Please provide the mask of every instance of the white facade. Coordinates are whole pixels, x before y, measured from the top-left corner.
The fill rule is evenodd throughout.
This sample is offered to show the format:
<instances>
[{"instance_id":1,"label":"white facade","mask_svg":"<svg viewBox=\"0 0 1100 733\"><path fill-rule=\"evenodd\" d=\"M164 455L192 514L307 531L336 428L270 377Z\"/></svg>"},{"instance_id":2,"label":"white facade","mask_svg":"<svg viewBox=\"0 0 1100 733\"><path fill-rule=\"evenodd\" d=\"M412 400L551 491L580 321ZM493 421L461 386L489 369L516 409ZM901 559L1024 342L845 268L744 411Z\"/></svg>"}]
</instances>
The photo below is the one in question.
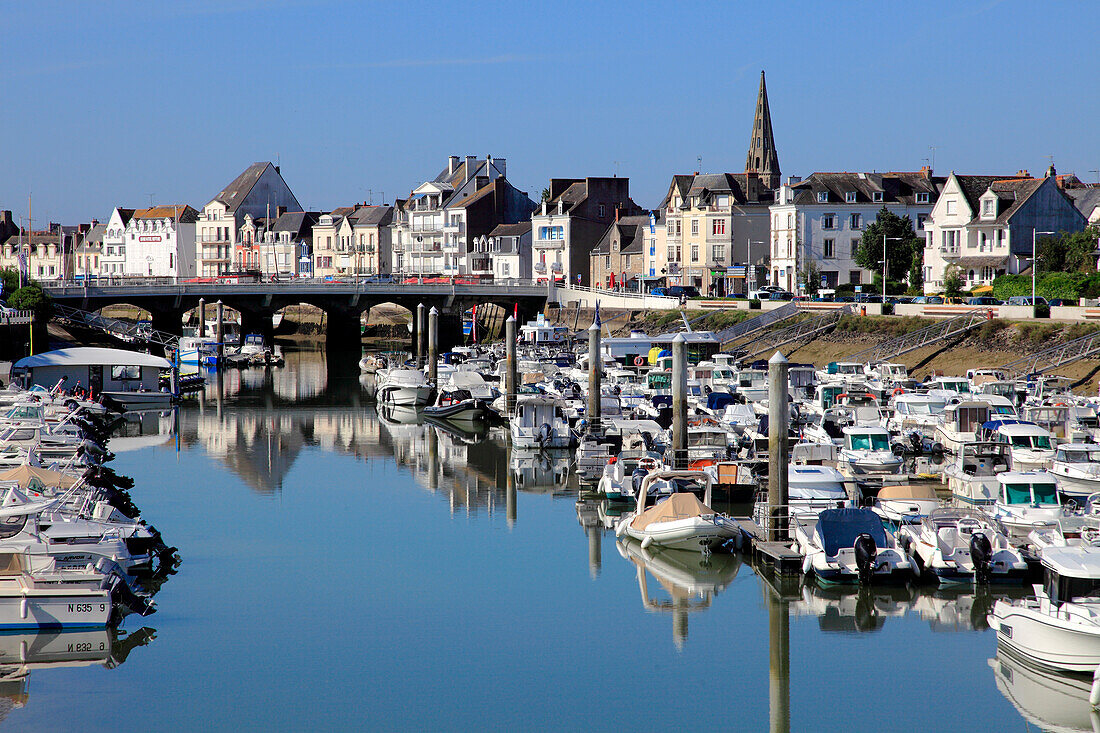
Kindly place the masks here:
<instances>
[{"instance_id":1,"label":"white facade","mask_svg":"<svg viewBox=\"0 0 1100 733\"><path fill-rule=\"evenodd\" d=\"M196 273L196 237L195 210L187 206L162 206L136 211L124 231L125 248L124 275L151 277L194 277Z\"/></svg>"},{"instance_id":2,"label":"white facade","mask_svg":"<svg viewBox=\"0 0 1100 733\"><path fill-rule=\"evenodd\" d=\"M793 179L779 189L776 203L771 206L770 248L771 266L769 281L773 284L795 293L811 261L821 279L818 285L832 288L844 284L862 285L872 282L874 273L856 264L855 257L865 229L874 222L883 208L901 217L909 216L918 237L922 235L924 222L930 216L937 197L938 181L922 171L921 173L889 174L844 173L840 174L814 174L803 181Z\"/></svg>"},{"instance_id":3,"label":"white facade","mask_svg":"<svg viewBox=\"0 0 1100 733\"><path fill-rule=\"evenodd\" d=\"M103 242L103 251L100 263L100 275L109 277L116 276L121 276L125 273L126 251L126 229L132 217L134 210L121 209L116 206L107 222Z\"/></svg>"}]
</instances>

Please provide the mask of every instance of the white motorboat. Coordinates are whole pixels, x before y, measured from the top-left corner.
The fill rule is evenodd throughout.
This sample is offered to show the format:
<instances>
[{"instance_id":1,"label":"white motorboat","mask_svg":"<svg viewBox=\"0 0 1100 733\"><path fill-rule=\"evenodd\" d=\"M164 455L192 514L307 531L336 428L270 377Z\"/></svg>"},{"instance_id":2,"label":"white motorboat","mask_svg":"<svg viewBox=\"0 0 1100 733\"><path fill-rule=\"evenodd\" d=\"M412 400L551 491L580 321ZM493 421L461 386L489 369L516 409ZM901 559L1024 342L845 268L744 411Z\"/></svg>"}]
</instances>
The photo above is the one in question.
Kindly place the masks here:
<instances>
[{"instance_id":1,"label":"white motorboat","mask_svg":"<svg viewBox=\"0 0 1100 733\"><path fill-rule=\"evenodd\" d=\"M586 432L579 438L576 453L576 472L580 481L586 483L597 482L602 476L611 458L612 446L608 440Z\"/></svg>"},{"instance_id":2,"label":"white motorboat","mask_svg":"<svg viewBox=\"0 0 1100 733\"><path fill-rule=\"evenodd\" d=\"M423 414L427 417L455 422L471 423L485 420L488 414L488 409L484 401L474 398L469 391L463 389L443 388L439 393L434 403L423 408Z\"/></svg>"},{"instance_id":3,"label":"white motorboat","mask_svg":"<svg viewBox=\"0 0 1100 733\"><path fill-rule=\"evenodd\" d=\"M1034 471L1049 468L1054 456L1054 439L1048 431L1035 424L1017 420L1006 419L989 421L983 425L983 433L990 441L1003 443L1009 446L1009 453L1012 470L1019 471Z\"/></svg>"},{"instance_id":4,"label":"white motorboat","mask_svg":"<svg viewBox=\"0 0 1100 733\"><path fill-rule=\"evenodd\" d=\"M1007 471L996 476L999 485L997 497L991 513L994 518L1001 522L1014 542L1023 544L1031 531L1056 524L1066 513L1061 504L1053 476L1046 471L1026 472Z\"/></svg>"},{"instance_id":5,"label":"white motorboat","mask_svg":"<svg viewBox=\"0 0 1100 733\"><path fill-rule=\"evenodd\" d=\"M996 631L998 644L1036 664L1058 670L1076 672L1093 672L1100 664L1100 547L1082 546L1044 548L1040 555L1045 577L1043 585L1034 585L1035 597L1018 600L997 600L989 617L989 626Z\"/></svg>"},{"instance_id":6,"label":"white motorboat","mask_svg":"<svg viewBox=\"0 0 1100 733\"><path fill-rule=\"evenodd\" d=\"M989 420L990 406L987 402L977 401L967 401L949 404L945 407L941 423L935 427L934 439L942 445L945 451L955 453L961 449L962 444L978 441L978 433L982 425Z\"/></svg>"},{"instance_id":7,"label":"white motorboat","mask_svg":"<svg viewBox=\"0 0 1100 733\"><path fill-rule=\"evenodd\" d=\"M521 395L517 396L515 411L510 422L511 437L513 446L521 448L567 448L573 440L567 419L559 403L554 399L537 395Z\"/></svg>"},{"instance_id":8,"label":"white motorboat","mask_svg":"<svg viewBox=\"0 0 1100 733\"><path fill-rule=\"evenodd\" d=\"M843 442L838 457L838 467L851 476L877 475L890 475L900 473L903 459L891 450L889 433L885 428L859 425L842 427Z\"/></svg>"},{"instance_id":9,"label":"white motorboat","mask_svg":"<svg viewBox=\"0 0 1100 733\"><path fill-rule=\"evenodd\" d=\"M642 550L654 544L674 549L710 551L728 542L739 547L742 536L740 526L735 520L711 508L712 481L710 475L700 471L660 471L646 476L638 493L635 511L625 515L616 528L617 537L629 536L641 542ZM685 485L702 486L704 496L702 501ZM652 492L658 501L651 506L646 506Z\"/></svg>"},{"instance_id":10,"label":"white motorboat","mask_svg":"<svg viewBox=\"0 0 1100 733\"><path fill-rule=\"evenodd\" d=\"M1049 471L1053 476L1064 501L1072 499L1080 503L1093 493L1100 492L1100 445L1089 443L1068 443L1058 446L1053 457Z\"/></svg>"},{"instance_id":11,"label":"white motorboat","mask_svg":"<svg viewBox=\"0 0 1100 733\"><path fill-rule=\"evenodd\" d=\"M925 394L906 392L895 396L892 402L894 411L885 419L885 425L892 434L899 434L914 430L929 438L934 437L936 427L939 423L946 404L943 398Z\"/></svg>"},{"instance_id":12,"label":"white motorboat","mask_svg":"<svg viewBox=\"0 0 1100 733\"><path fill-rule=\"evenodd\" d=\"M370 353L361 358L359 362L360 372L368 374L374 374L381 370L388 368L389 364L387 359L383 354L375 353Z\"/></svg>"},{"instance_id":13,"label":"white motorboat","mask_svg":"<svg viewBox=\"0 0 1100 733\"><path fill-rule=\"evenodd\" d=\"M113 604L112 592L118 582L117 577L93 565L80 568L64 569L58 568L54 560L45 556L33 557L9 550L0 551L0 630L90 628L107 626L112 616Z\"/></svg>"},{"instance_id":14,"label":"white motorboat","mask_svg":"<svg viewBox=\"0 0 1100 733\"><path fill-rule=\"evenodd\" d=\"M996 521L980 510L949 508L939 508L926 515L918 524L905 524L898 531L898 541L918 563L923 572L933 575L940 584L1022 579L1027 571L1027 563Z\"/></svg>"},{"instance_id":15,"label":"white motorboat","mask_svg":"<svg viewBox=\"0 0 1100 733\"><path fill-rule=\"evenodd\" d=\"M788 503L785 509L788 521L788 530L798 521L814 521L820 512L829 509L855 506L849 494L845 477L836 469L829 466L819 465L789 465L788 470ZM771 523L769 517L770 507L767 500L767 491L760 491L754 504L753 519L759 527L767 529Z\"/></svg>"},{"instance_id":16,"label":"white motorboat","mask_svg":"<svg viewBox=\"0 0 1100 733\"><path fill-rule=\"evenodd\" d=\"M416 407L426 405L430 402L433 391L433 387L423 372L413 369L389 369L378 386L376 398L379 403L395 406L409 406Z\"/></svg>"},{"instance_id":17,"label":"white motorboat","mask_svg":"<svg viewBox=\"0 0 1100 733\"><path fill-rule=\"evenodd\" d=\"M863 584L901 582L910 578L914 571L914 563L897 544L894 536L886 531L879 515L869 509L849 507L840 509L828 509L819 513L815 519L799 517L793 521L795 548L803 557L803 571L807 574L812 571L821 583L859 582Z\"/></svg>"},{"instance_id":18,"label":"white motorboat","mask_svg":"<svg viewBox=\"0 0 1100 733\"><path fill-rule=\"evenodd\" d=\"M955 504L962 506L992 507L1001 488L996 476L1009 469L1008 445L986 442L964 443L956 453L952 463L941 471L942 481L947 484Z\"/></svg>"},{"instance_id":19,"label":"white motorboat","mask_svg":"<svg viewBox=\"0 0 1100 733\"><path fill-rule=\"evenodd\" d=\"M605 466L599 482L597 491L609 500L616 501L635 500L644 478L652 472L663 470L663 464L659 454L652 452L629 453L625 451L616 456L612 456Z\"/></svg>"},{"instance_id":20,"label":"white motorboat","mask_svg":"<svg viewBox=\"0 0 1100 733\"><path fill-rule=\"evenodd\" d=\"M887 522L896 527L908 524L918 523L929 514L943 506L941 501L932 487L925 485L898 484L883 486L878 492L872 508Z\"/></svg>"}]
</instances>

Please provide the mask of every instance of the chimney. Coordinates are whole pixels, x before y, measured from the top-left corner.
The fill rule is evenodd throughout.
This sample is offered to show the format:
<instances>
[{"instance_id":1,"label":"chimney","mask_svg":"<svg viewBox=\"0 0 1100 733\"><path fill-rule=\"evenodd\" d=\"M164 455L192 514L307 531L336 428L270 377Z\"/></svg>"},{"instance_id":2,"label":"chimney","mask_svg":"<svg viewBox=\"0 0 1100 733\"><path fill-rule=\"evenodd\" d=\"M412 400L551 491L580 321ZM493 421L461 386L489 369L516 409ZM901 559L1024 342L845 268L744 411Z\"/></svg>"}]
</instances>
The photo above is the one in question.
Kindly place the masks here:
<instances>
[{"instance_id":1,"label":"chimney","mask_svg":"<svg viewBox=\"0 0 1100 733\"><path fill-rule=\"evenodd\" d=\"M280 217L287 212L287 206L276 206L276 218Z\"/></svg>"},{"instance_id":2,"label":"chimney","mask_svg":"<svg viewBox=\"0 0 1100 733\"><path fill-rule=\"evenodd\" d=\"M793 175L789 176L788 175L787 184L789 187L802 182L802 177L800 176Z\"/></svg>"},{"instance_id":3,"label":"chimney","mask_svg":"<svg viewBox=\"0 0 1100 733\"><path fill-rule=\"evenodd\" d=\"M617 204L615 210L615 221L618 222L620 221L621 207L621 206Z\"/></svg>"},{"instance_id":4,"label":"chimney","mask_svg":"<svg viewBox=\"0 0 1100 733\"><path fill-rule=\"evenodd\" d=\"M473 176L475 172L476 156L465 156L465 181L469 181Z\"/></svg>"},{"instance_id":5,"label":"chimney","mask_svg":"<svg viewBox=\"0 0 1100 733\"><path fill-rule=\"evenodd\" d=\"M1022 169L1017 171L1017 177L1031 178L1029 173L1026 169Z\"/></svg>"},{"instance_id":6,"label":"chimney","mask_svg":"<svg viewBox=\"0 0 1100 733\"><path fill-rule=\"evenodd\" d=\"M459 165L459 157L451 155L448 159L448 175L453 175L457 169Z\"/></svg>"},{"instance_id":7,"label":"chimney","mask_svg":"<svg viewBox=\"0 0 1100 733\"><path fill-rule=\"evenodd\" d=\"M91 221L91 225L93 228L96 226L100 223L98 219L94 218ZM2 212L9 215L8 216L8 217L10 221L10 212ZM4 223L1 220L0 223Z\"/></svg>"},{"instance_id":8,"label":"chimney","mask_svg":"<svg viewBox=\"0 0 1100 733\"><path fill-rule=\"evenodd\" d=\"M932 175L932 170L930 166L926 165L921 167L920 174L926 179L931 179Z\"/></svg>"},{"instance_id":9,"label":"chimney","mask_svg":"<svg viewBox=\"0 0 1100 733\"><path fill-rule=\"evenodd\" d=\"M1057 175L1056 170L1052 163L1048 168L1045 174L1045 177L1054 177Z\"/></svg>"},{"instance_id":10,"label":"chimney","mask_svg":"<svg viewBox=\"0 0 1100 733\"><path fill-rule=\"evenodd\" d=\"M277 174L281 175L281 166L279 165L275 165L274 168Z\"/></svg>"},{"instance_id":11,"label":"chimney","mask_svg":"<svg viewBox=\"0 0 1100 733\"><path fill-rule=\"evenodd\" d=\"M12 222L12 212L9 210L0 211L0 225L10 225Z\"/></svg>"}]
</instances>

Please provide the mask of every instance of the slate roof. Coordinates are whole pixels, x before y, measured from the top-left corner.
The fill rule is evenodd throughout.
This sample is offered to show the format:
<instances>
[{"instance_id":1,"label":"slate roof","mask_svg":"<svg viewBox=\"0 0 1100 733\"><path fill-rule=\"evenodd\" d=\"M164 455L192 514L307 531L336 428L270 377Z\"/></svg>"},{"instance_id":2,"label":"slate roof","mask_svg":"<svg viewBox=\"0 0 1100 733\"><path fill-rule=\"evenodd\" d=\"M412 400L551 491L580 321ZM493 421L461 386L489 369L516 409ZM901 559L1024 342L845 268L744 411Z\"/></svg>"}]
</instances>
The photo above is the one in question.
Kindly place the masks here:
<instances>
[{"instance_id":1,"label":"slate roof","mask_svg":"<svg viewBox=\"0 0 1100 733\"><path fill-rule=\"evenodd\" d=\"M499 224L490 232L490 236L497 237L520 237L531 231L532 225L530 221L513 224Z\"/></svg>"},{"instance_id":2,"label":"slate roof","mask_svg":"<svg viewBox=\"0 0 1100 733\"><path fill-rule=\"evenodd\" d=\"M318 221L320 217L320 212L284 212L276 221L272 228L272 232L290 232L293 238L307 237L311 234L312 228Z\"/></svg>"},{"instance_id":3,"label":"slate roof","mask_svg":"<svg viewBox=\"0 0 1100 733\"><path fill-rule=\"evenodd\" d=\"M1065 191L1073 200L1075 205L1078 209L1086 218L1090 218L1097 207L1100 207L1100 186L1088 188L1069 189Z\"/></svg>"},{"instance_id":4,"label":"slate roof","mask_svg":"<svg viewBox=\"0 0 1100 733\"><path fill-rule=\"evenodd\" d=\"M349 217L354 220L354 224L358 226L371 226L375 227L388 225L392 219L394 208L391 206L385 206L381 205L377 206L359 206Z\"/></svg>"},{"instance_id":5,"label":"slate roof","mask_svg":"<svg viewBox=\"0 0 1100 733\"><path fill-rule=\"evenodd\" d=\"M267 168L272 163L268 162L256 162L251 165L218 194L214 199L226 205L229 211L234 212L244 200Z\"/></svg>"},{"instance_id":6,"label":"slate roof","mask_svg":"<svg viewBox=\"0 0 1100 733\"><path fill-rule=\"evenodd\" d=\"M448 208L461 207L466 207L495 191L498 183L501 179L498 178L467 196L461 199L449 201L445 204Z\"/></svg>"},{"instance_id":7,"label":"slate roof","mask_svg":"<svg viewBox=\"0 0 1100 733\"><path fill-rule=\"evenodd\" d=\"M90 229L84 238L84 242L89 244L102 243L105 236L107 227L106 223L100 223Z\"/></svg>"},{"instance_id":8,"label":"slate roof","mask_svg":"<svg viewBox=\"0 0 1100 733\"><path fill-rule=\"evenodd\" d=\"M123 226L127 225L135 213L136 209L132 209L118 208L119 215Z\"/></svg>"},{"instance_id":9,"label":"slate roof","mask_svg":"<svg viewBox=\"0 0 1100 733\"><path fill-rule=\"evenodd\" d=\"M649 222L649 214L642 215L625 216L610 225L592 251L592 254L610 254L610 245L613 233L618 232L620 245L619 254L643 254L645 234L648 230Z\"/></svg>"},{"instance_id":10,"label":"slate roof","mask_svg":"<svg viewBox=\"0 0 1100 733\"><path fill-rule=\"evenodd\" d=\"M874 173L844 172L815 172L799 183L792 185L794 203L798 205L887 204L916 205L916 193L929 193L929 204L934 204L946 180L943 176L929 178L919 172L896 172ZM855 201L850 203L847 199L850 192L855 192ZM882 193L881 201L874 201L874 193ZM827 195L827 201L821 201L819 196L822 192Z\"/></svg>"},{"instance_id":11,"label":"slate roof","mask_svg":"<svg viewBox=\"0 0 1100 733\"><path fill-rule=\"evenodd\" d=\"M774 192L766 188L761 180L759 190L760 196L759 201L750 201L747 194L749 174L722 173L718 174L708 174L674 175L667 193L660 206L662 210L668 206L673 197L673 193L679 193L682 208L690 208L692 198L700 197L700 205L712 205L715 196L721 194L730 196L733 204L760 204L769 205L774 199Z\"/></svg>"}]
</instances>

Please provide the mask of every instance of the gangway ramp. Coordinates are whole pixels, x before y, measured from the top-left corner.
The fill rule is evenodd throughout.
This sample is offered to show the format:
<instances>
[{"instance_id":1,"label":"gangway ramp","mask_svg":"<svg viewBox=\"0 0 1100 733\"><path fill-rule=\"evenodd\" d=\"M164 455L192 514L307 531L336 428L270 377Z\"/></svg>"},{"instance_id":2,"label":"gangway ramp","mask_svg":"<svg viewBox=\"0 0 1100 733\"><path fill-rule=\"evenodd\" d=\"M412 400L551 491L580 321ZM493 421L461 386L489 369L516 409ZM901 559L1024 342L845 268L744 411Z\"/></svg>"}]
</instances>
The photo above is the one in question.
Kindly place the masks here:
<instances>
[{"instance_id":1,"label":"gangway ramp","mask_svg":"<svg viewBox=\"0 0 1100 733\"><path fill-rule=\"evenodd\" d=\"M969 332L989 319L989 309L975 309L947 319L939 321L929 326L898 337L881 342L870 348L846 357L845 361L856 362L869 362L886 361L916 350L933 345L941 345Z\"/></svg>"},{"instance_id":2,"label":"gangway ramp","mask_svg":"<svg viewBox=\"0 0 1100 733\"><path fill-rule=\"evenodd\" d=\"M812 316L784 328L763 333L746 343L740 345L739 349L747 350L742 360L750 360L754 357L774 350L788 344L810 340L823 333L833 329L842 317L852 313L852 307L847 305L839 308L816 312Z\"/></svg>"},{"instance_id":3,"label":"gangway ramp","mask_svg":"<svg viewBox=\"0 0 1100 733\"><path fill-rule=\"evenodd\" d=\"M1022 375L1039 374L1068 365L1074 362L1100 354L1100 331L1038 352L1015 360L1003 365L999 369L1007 373L1013 373Z\"/></svg>"},{"instance_id":4,"label":"gangway ramp","mask_svg":"<svg viewBox=\"0 0 1100 733\"><path fill-rule=\"evenodd\" d=\"M178 345L179 337L173 334L152 329L134 322L106 317L98 313L86 311L54 302L53 307L53 318L70 323L74 325L99 331L127 342L157 344L163 347L174 348Z\"/></svg>"},{"instance_id":5,"label":"gangway ramp","mask_svg":"<svg viewBox=\"0 0 1100 733\"><path fill-rule=\"evenodd\" d=\"M723 348L735 341L742 339L784 321L799 315L802 311L797 303L793 301L778 308L740 322L720 331L715 334Z\"/></svg>"}]
</instances>

